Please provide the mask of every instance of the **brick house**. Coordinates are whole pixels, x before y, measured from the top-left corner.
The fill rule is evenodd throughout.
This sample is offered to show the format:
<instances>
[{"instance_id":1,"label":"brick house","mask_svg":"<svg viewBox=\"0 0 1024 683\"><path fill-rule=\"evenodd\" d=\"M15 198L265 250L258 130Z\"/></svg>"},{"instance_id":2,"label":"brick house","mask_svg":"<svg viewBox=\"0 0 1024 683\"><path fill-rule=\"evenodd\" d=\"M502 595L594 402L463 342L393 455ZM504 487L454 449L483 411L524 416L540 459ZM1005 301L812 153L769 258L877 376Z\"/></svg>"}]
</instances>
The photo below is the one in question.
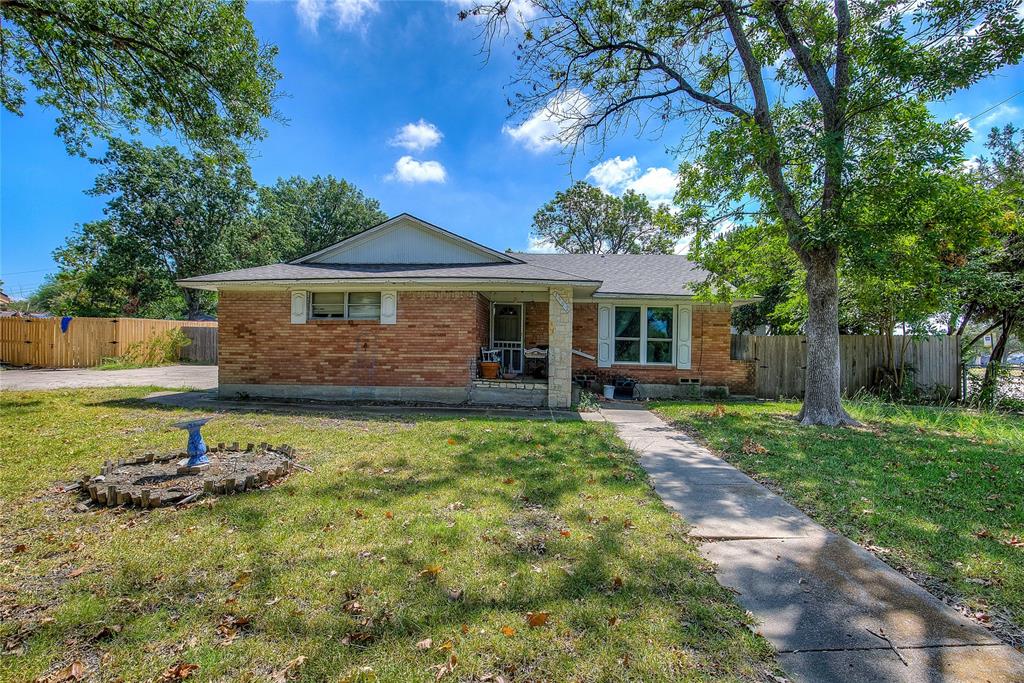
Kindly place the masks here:
<instances>
[{"instance_id":1,"label":"brick house","mask_svg":"<svg viewBox=\"0 0 1024 683\"><path fill-rule=\"evenodd\" d=\"M730 360L730 307L693 301L693 287L707 275L681 255L597 255L501 253L404 213L325 249L290 262L181 279L180 286L219 291L219 389L221 394L296 398L569 406L575 384L634 386L638 395L664 397L715 388L736 393L749 392L753 369L748 362ZM502 380L481 380L478 372L483 350L501 361Z\"/></svg>"}]
</instances>

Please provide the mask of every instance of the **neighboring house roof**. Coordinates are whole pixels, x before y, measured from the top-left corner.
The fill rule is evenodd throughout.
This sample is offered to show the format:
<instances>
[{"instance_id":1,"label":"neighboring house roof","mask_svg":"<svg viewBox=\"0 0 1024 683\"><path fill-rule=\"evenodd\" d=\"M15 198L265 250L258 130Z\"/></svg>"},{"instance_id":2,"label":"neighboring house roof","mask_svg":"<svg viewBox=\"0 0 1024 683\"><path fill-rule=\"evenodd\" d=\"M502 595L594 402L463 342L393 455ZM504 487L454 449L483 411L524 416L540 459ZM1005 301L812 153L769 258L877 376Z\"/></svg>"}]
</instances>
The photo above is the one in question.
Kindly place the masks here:
<instances>
[{"instance_id":1,"label":"neighboring house roof","mask_svg":"<svg viewBox=\"0 0 1024 683\"><path fill-rule=\"evenodd\" d=\"M663 295L668 296L693 295L696 286L706 280L709 273L683 256L662 254L547 254L517 253L516 255L532 265L570 272L583 279L598 280L602 282L595 295L631 295L642 296Z\"/></svg>"},{"instance_id":2,"label":"neighboring house roof","mask_svg":"<svg viewBox=\"0 0 1024 683\"><path fill-rule=\"evenodd\" d=\"M696 286L707 278L708 273L680 255L627 255L503 253L490 249L407 214L401 215L324 249L291 262L217 273L178 280L181 286L208 289L242 285L320 285L347 282L363 284L412 282L419 283L551 283L593 288L596 296L692 296ZM469 262L454 262L461 257ZM378 263L374 258L388 259ZM435 261L424 263L426 257Z\"/></svg>"},{"instance_id":3,"label":"neighboring house roof","mask_svg":"<svg viewBox=\"0 0 1024 683\"><path fill-rule=\"evenodd\" d=\"M12 298L5 293L0 290L0 304L8 304L12 302Z\"/></svg>"}]
</instances>

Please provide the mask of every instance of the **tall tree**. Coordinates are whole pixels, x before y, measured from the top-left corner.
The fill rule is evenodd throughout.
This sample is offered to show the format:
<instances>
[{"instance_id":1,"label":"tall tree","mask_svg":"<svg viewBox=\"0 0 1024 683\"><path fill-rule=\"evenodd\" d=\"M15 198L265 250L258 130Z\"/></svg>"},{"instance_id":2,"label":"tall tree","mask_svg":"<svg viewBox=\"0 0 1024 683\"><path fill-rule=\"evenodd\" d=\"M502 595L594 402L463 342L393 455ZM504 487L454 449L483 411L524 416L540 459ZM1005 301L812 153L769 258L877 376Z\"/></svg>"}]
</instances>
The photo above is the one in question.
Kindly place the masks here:
<instances>
[{"instance_id":1,"label":"tall tree","mask_svg":"<svg viewBox=\"0 0 1024 683\"><path fill-rule=\"evenodd\" d=\"M277 48L260 44L245 14L245 0L0 0L0 103L13 114L22 114L28 82L38 91L38 103L58 110L57 132L71 153L84 153L91 137L117 135L120 129L134 134L143 126L156 133L167 128L201 147L216 148L228 142L259 139L265 135L260 120L271 115L278 73L273 64Z\"/></svg>"},{"instance_id":2,"label":"tall tree","mask_svg":"<svg viewBox=\"0 0 1024 683\"><path fill-rule=\"evenodd\" d=\"M564 252L600 254L605 253L672 253L681 233L678 223L665 206L653 207L645 196L629 190L620 197L609 194L583 181L577 181L566 190L557 192L554 198L536 212L533 219L534 237Z\"/></svg>"},{"instance_id":3,"label":"tall tree","mask_svg":"<svg viewBox=\"0 0 1024 683\"><path fill-rule=\"evenodd\" d=\"M560 113L562 138L576 142L590 134L599 137L638 121L660 124L686 119L702 164L689 166L680 187L696 182L712 188L711 172L717 174L718 196L696 197L693 203L725 209L719 217L727 220L750 201L771 211L806 273L808 347L805 400L799 417L803 424L837 425L852 422L840 401L838 318L838 271L840 252L849 228L844 213L849 173L856 165L857 136L903 100L941 97L973 83L1000 66L1018 61L1024 49L1024 21L1014 0L912 2L888 0L861 3L778 0L751 2L732 0L535 0L519 44L516 111L527 116L542 108ZM462 17L482 17L486 40L508 33L511 1L501 0L465 10Z\"/></svg>"},{"instance_id":4,"label":"tall tree","mask_svg":"<svg viewBox=\"0 0 1024 683\"><path fill-rule=\"evenodd\" d=\"M79 314L88 309L100 314L129 315L144 313L193 318L213 308L213 298L194 290L180 290L173 282L178 279L252 264L239 261L235 245L252 241L249 209L255 188L248 167L240 153L186 156L172 146L151 147L112 139L107 155L100 162L105 168L88 194L110 197L104 210L105 219L85 224L55 256L63 271L57 276L71 286L62 288ZM180 301L181 309L171 311Z\"/></svg>"},{"instance_id":5,"label":"tall tree","mask_svg":"<svg viewBox=\"0 0 1024 683\"><path fill-rule=\"evenodd\" d=\"M387 219L377 200L366 196L360 189L343 179L339 180L330 175L308 179L296 176L285 179L280 177L273 186L260 188L255 213L255 223L265 238L252 246L270 250L254 260L289 260L319 250Z\"/></svg>"},{"instance_id":6,"label":"tall tree","mask_svg":"<svg viewBox=\"0 0 1024 683\"><path fill-rule=\"evenodd\" d=\"M1024 131L1008 124L1003 129L991 129L986 145L989 154L978 159L974 171L975 182L993 193L999 202L1003 219L996 239L972 252L962 266L949 277L950 311L948 332L964 333L973 324L982 323L981 332L965 341L965 350L991 331L997 333L979 393L982 402L991 403L996 399L996 385L1011 335L1024 335Z\"/></svg>"}]
</instances>

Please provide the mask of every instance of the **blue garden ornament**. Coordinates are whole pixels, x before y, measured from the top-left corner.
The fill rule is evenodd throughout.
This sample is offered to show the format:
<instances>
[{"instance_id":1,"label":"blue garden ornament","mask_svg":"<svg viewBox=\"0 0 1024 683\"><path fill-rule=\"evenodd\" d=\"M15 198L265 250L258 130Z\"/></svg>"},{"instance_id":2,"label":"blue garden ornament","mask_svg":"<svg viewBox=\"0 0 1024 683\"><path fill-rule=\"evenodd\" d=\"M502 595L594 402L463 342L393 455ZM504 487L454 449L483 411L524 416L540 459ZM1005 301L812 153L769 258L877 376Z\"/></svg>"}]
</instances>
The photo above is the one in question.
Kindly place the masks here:
<instances>
[{"instance_id":1,"label":"blue garden ornament","mask_svg":"<svg viewBox=\"0 0 1024 683\"><path fill-rule=\"evenodd\" d=\"M210 460L207 456L208 449L204 441L200 431L201 427L207 423L211 418L202 418L200 419L190 420L177 423L173 425L174 427L187 430L189 434L187 449L188 458L187 467L194 467L209 464Z\"/></svg>"}]
</instances>

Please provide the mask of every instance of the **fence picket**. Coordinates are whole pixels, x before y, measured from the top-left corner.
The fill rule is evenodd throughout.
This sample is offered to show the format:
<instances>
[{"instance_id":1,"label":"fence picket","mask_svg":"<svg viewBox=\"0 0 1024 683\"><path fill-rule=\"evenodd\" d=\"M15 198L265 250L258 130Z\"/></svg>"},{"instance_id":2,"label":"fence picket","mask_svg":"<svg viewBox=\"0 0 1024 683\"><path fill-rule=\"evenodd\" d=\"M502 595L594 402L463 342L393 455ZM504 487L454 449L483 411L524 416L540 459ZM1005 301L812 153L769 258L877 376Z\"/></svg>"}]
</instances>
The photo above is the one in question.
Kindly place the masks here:
<instances>
[{"instance_id":1,"label":"fence picket","mask_svg":"<svg viewBox=\"0 0 1024 683\"><path fill-rule=\"evenodd\" d=\"M761 398L803 397L806 374L806 345L804 336L792 335L760 336L735 335L731 345L733 360L753 360L756 373L756 393ZM913 339L904 353L900 336L893 338L898 359L906 355L908 367L914 370L912 376L915 388L922 393L938 398L960 398L960 337L942 335ZM840 335L840 368L842 391L847 397L874 385L876 381L876 369L884 364L885 352L885 338L880 335ZM751 339L734 340L740 336L747 336Z\"/></svg>"},{"instance_id":2,"label":"fence picket","mask_svg":"<svg viewBox=\"0 0 1024 683\"><path fill-rule=\"evenodd\" d=\"M61 332L61 318L0 318L0 362L17 366L30 365L40 367L91 367L100 364L103 358L120 356L131 345L171 329L180 328L193 339L210 330L200 343L202 348L191 352L188 346L182 354L184 359L216 364L217 322L116 318L112 319L79 317L72 318L66 332ZM190 336L194 330L204 330L195 337Z\"/></svg>"}]
</instances>

